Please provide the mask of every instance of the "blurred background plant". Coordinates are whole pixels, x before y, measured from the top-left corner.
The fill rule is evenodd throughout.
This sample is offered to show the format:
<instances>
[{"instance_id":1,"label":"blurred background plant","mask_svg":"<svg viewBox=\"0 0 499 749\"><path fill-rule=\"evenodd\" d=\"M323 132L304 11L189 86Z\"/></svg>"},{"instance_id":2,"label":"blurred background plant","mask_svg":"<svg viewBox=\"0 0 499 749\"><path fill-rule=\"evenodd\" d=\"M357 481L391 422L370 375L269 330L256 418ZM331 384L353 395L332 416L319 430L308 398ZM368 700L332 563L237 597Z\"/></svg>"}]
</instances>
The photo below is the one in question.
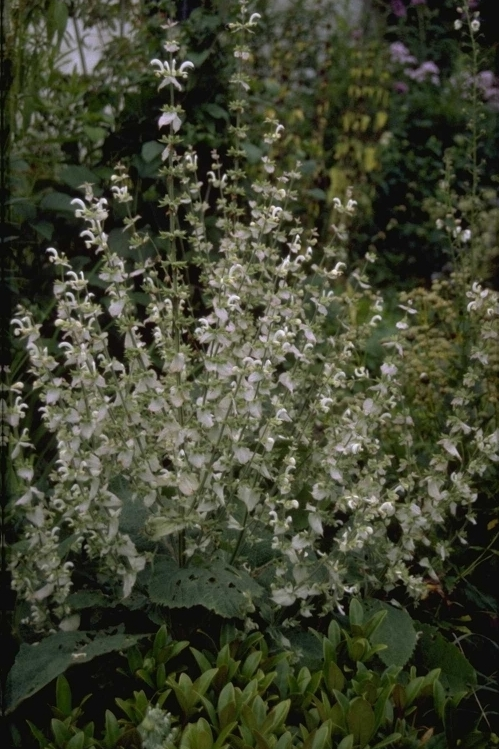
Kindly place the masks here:
<instances>
[{"instance_id":1,"label":"blurred background plant","mask_svg":"<svg viewBox=\"0 0 499 749\"><path fill-rule=\"evenodd\" d=\"M271 42L262 37L257 62L261 83L258 93L263 110L275 114L287 128L281 143L282 157L293 152L301 161L307 187L298 210L307 225L314 224L323 240L330 232L332 198L353 183L361 210L350 228L350 251L352 260L363 256L368 249L378 251L377 282L389 287L429 282L432 273L440 272L448 259L442 234L428 211L427 202L433 200L443 173L445 151L452 148L458 195L470 193L470 147L476 150L477 167L485 161L488 165L481 177L481 189L487 191L486 207L497 207L498 127L499 94L493 29L483 26L470 36L468 27L453 29L454 21L459 19L454 0L443 2L374 2L355 14L351 3L334 3L324 0L310 7L298 1L285 9L262 3ZM496 266L487 269L487 277L498 279Z\"/></svg>"}]
</instances>

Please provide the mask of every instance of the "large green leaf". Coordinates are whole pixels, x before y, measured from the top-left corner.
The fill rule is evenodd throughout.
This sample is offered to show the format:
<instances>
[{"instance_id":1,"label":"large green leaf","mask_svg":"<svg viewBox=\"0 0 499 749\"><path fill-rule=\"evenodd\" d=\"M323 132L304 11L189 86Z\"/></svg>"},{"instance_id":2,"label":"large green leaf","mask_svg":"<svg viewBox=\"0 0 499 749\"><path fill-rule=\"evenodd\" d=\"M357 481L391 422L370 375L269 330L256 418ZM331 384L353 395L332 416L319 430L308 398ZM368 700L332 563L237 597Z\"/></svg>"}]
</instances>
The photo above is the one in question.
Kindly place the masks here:
<instances>
[{"instance_id":1,"label":"large green leaf","mask_svg":"<svg viewBox=\"0 0 499 749\"><path fill-rule=\"evenodd\" d=\"M199 604L225 618L244 618L252 609L252 599L262 595L263 589L243 570L239 570L219 560L215 560L207 567L194 566L180 569L172 559L165 557L156 557L148 588L150 597L153 602L172 608L190 608Z\"/></svg>"},{"instance_id":2,"label":"large green leaf","mask_svg":"<svg viewBox=\"0 0 499 749\"><path fill-rule=\"evenodd\" d=\"M386 611L386 616L369 639L373 645L384 644L386 648L378 653L378 657L388 666L394 665L404 667L413 654L417 640L417 635L413 620L406 611L377 600L370 600L363 603L368 616L379 611Z\"/></svg>"},{"instance_id":3,"label":"large green leaf","mask_svg":"<svg viewBox=\"0 0 499 749\"><path fill-rule=\"evenodd\" d=\"M55 190L44 195L40 202L40 209L47 211L53 211L57 213L69 214L74 215L75 210L75 206L71 204L72 198L70 195Z\"/></svg>"},{"instance_id":4,"label":"large green leaf","mask_svg":"<svg viewBox=\"0 0 499 749\"><path fill-rule=\"evenodd\" d=\"M115 651L123 650L135 644L146 635L134 635L120 634L102 635L92 638L93 633L83 632L58 632L35 644L22 644L7 678L5 700L5 714L12 712L21 702L30 697L63 673L72 665L87 662L100 655Z\"/></svg>"},{"instance_id":5,"label":"large green leaf","mask_svg":"<svg viewBox=\"0 0 499 749\"><path fill-rule=\"evenodd\" d=\"M81 165L68 165L62 169L60 176L60 180L65 184L75 189L79 189L84 183L88 183L94 185L94 194L99 195L101 191L96 188L100 180L96 174L86 167Z\"/></svg>"},{"instance_id":6,"label":"large green leaf","mask_svg":"<svg viewBox=\"0 0 499 749\"><path fill-rule=\"evenodd\" d=\"M440 633L436 627L424 624L418 624L418 628L423 632L418 644L418 649L424 667L429 670L437 668L441 670L440 681L450 696L467 691L477 683L477 676L474 668L457 646L445 639Z\"/></svg>"}]
</instances>

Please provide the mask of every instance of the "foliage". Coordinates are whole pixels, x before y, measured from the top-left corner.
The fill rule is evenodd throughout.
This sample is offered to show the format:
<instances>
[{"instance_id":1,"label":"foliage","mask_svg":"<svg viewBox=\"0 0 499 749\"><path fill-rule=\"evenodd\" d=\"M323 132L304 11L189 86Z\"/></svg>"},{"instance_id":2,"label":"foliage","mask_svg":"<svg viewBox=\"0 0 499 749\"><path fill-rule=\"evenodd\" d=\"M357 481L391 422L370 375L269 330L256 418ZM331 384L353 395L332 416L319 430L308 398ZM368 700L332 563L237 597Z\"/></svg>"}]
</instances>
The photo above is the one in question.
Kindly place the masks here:
<instances>
[{"instance_id":1,"label":"foliage","mask_svg":"<svg viewBox=\"0 0 499 749\"><path fill-rule=\"evenodd\" d=\"M10 559L18 600L13 633L22 643L8 683L8 710L26 714L58 674L53 723L31 730L40 747L308 747L486 747L496 745L497 604L497 322L498 296L476 282L493 276L497 253L497 196L487 172L493 171L496 85L492 70L481 70L482 28L466 5L456 22L454 3L399 2L383 30L390 47L360 21L356 30L337 2L333 26L324 24L330 0L304 11L299 0L283 15L261 3L263 19L249 49L244 35L256 30L257 17L244 16L235 58L231 58L230 5L207 1L194 11L182 4L178 44L169 38L167 62L153 63L164 90L157 93L145 68L163 36L162 1L144 23L142 4L15 2L7 42L14 73L10 107L14 196L10 205L19 273L9 275L12 289L30 300L15 318L19 336L10 370L11 396L4 413L12 430L8 517L20 537ZM134 32L111 39L93 75L63 72L59 67L71 22L115 28L124 8ZM106 700L115 694L124 719L98 705L98 731L88 717L93 701L76 703L68 682L78 666L80 692L86 684L85 660L125 649L138 689L131 698L105 664L94 678ZM369 284L366 268L351 262L370 242L380 247L382 262L367 254L371 280L416 273L425 276L451 258L431 283L385 300ZM381 600L351 603L349 621L341 614L351 594L375 592L393 602L422 598L412 615ZM176 639L161 629L147 654L132 644L166 618ZM249 631L260 626L281 645L272 652L260 633L235 633L233 617ZM45 297L54 269L61 272L50 303ZM462 29L449 30L454 21L464 27L470 54L461 55ZM248 92L248 63L261 78ZM41 253L46 240L54 244L49 265ZM196 65L172 66L177 53ZM298 613L318 630L304 632ZM316 46L307 39L319 24Z\"/></svg>"},{"instance_id":2,"label":"foliage","mask_svg":"<svg viewBox=\"0 0 499 749\"><path fill-rule=\"evenodd\" d=\"M118 160L126 162L136 178L133 210L142 216L141 225L158 230L159 213L156 208L158 157L155 118L160 102L147 68L161 37L164 15L172 10L171 0L126 0L103 2L56 0L17 1L7 4L5 13L7 89L7 111L10 198L6 201L6 216L9 222L9 256L6 260L6 279L12 299L44 309L47 325L51 322L53 270L44 253L48 243L64 248L76 268L89 270L92 260L79 237L70 200L82 194L82 183L91 182L98 196ZM210 148L219 144L216 132L227 113L218 104L227 89L229 73L223 74L224 65L231 60L220 41L227 18L226 3L204 3L183 23L183 39L198 68L192 82L196 92L186 92L184 103L190 117L189 138L207 141L204 151L208 160ZM96 43L101 48L97 61L91 53ZM209 97L205 107L199 91L207 90Z\"/></svg>"},{"instance_id":3,"label":"foliage","mask_svg":"<svg viewBox=\"0 0 499 749\"><path fill-rule=\"evenodd\" d=\"M326 246L307 236L290 211L297 172L279 173L272 149L281 137L282 125L270 118L263 137L260 178L248 186L244 169L248 78L243 64L250 56L244 35L255 30L258 13L229 27L242 36L234 51L238 67L233 77L231 169L214 153L206 188L218 192L210 222L205 186L198 176L196 154L179 135L185 114L175 98L194 63L175 61L180 44L172 37L165 44L168 60L153 59L154 72L169 93L160 118L164 189L158 205L166 211L165 227L155 239L127 208L133 200L127 171L119 167L112 178L115 218L128 248L124 258L104 226L110 217L109 203L85 184L85 200L75 198L76 216L87 222L80 239L101 257L94 272L105 293L94 297L85 274L74 271L65 253L52 248L47 253L62 277L55 283L57 340L50 352L30 310L20 308L13 323L29 354L31 374L42 401L41 418L57 444L57 460L44 486L38 480L28 434L21 426L25 410L22 382L13 383L13 404L8 412L20 496L15 505L25 536L12 550L13 587L31 607L31 621L40 629L74 620L69 595L83 567L87 575L86 588L117 601L128 598L135 586L166 607L191 605L194 600L225 616L254 614L263 586L271 601L258 609L266 618L330 613L345 596L359 591L406 589L414 598L426 594L425 574L437 576L472 512L479 485L495 471L499 434L495 420L475 408L487 363L488 340L497 339L498 296L474 282L465 292L464 320L466 339L446 418L430 437L425 456L417 454L411 394L402 381L407 334L418 311L410 304L399 305L403 315L381 347L382 363L377 371L368 371L365 351L384 314L382 298L371 290L364 270L353 269L342 287L344 222L355 212L355 200L334 198L338 236ZM144 520L141 527L125 531L121 518L124 502L131 500ZM450 539L447 526L460 507L464 516ZM199 283L190 283L193 267Z\"/></svg>"},{"instance_id":4,"label":"foliage","mask_svg":"<svg viewBox=\"0 0 499 749\"><path fill-rule=\"evenodd\" d=\"M81 660L88 662L93 658L112 651L121 651L135 644L141 637L121 634L104 634L91 638L88 633L82 632L61 631L47 637L42 642L29 645L23 642L16 657L16 661L8 676L4 708L7 713L12 712L21 702L37 692L60 674L64 673L70 665Z\"/></svg>"},{"instance_id":5,"label":"foliage","mask_svg":"<svg viewBox=\"0 0 499 749\"><path fill-rule=\"evenodd\" d=\"M258 56L261 85L259 91L263 110L277 117L286 127L278 159L285 164L290 152L300 159L304 176L303 193L296 209L307 227L314 225L323 241L330 235L332 199L353 184L361 211L350 223L349 255L353 260L369 249L377 251L381 260L373 270L379 283L399 286L417 279L428 281L432 273L438 273L447 260L445 243L427 206L436 197L443 174L445 152L452 150L457 179L456 189L460 197L470 196L478 171L484 186L497 199L493 175L497 172L497 78L482 27L469 35L469 24L463 17L461 30L451 28L458 18L455 2L399 3L405 13L389 14L390 2L376 2L377 13L370 7L357 19L349 2L334 3L323 0L300 14L301 3L292 3L292 9L267 11L271 32L271 44L263 38ZM306 43L310 37L316 40L314 46Z\"/></svg>"},{"instance_id":6,"label":"foliage","mask_svg":"<svg viewBox=\"0 0 499 749\"><path fill-rule=\"evenodd\" d=\"M124 718L117 718L111 704L100 707L97 730L94 723L85 723L82 705L75 708L68 679L61 675L57 680L54 719L42 730L29 722L32 735L42 749L80 746L107 749L130 747L230 747L234 749L249 747L360 749L379 749L383 747L454 746L447 723L450 710L461 702L470 690L445 692L446 659L438 656L444 667L417 674L415 667L385 666L376 658L387 645L383 642L373 645L373 638L382 626L390 606L367 617L358 600L352 600L348 617L340 625L336 619L329 621L325 634L313 633L322 657L317 667L288 648L271 649L260 631L245 635L229 625L221 629L219 647L202 633L197 634L197 646L172 640L164 625L156 634L148 650L133 646L127 650L128 672L133 677L134 696L114 700ZM470 668L456 646L447 643L438 645L464 669ZM485 746L486 736L474 730L475 746ZM391 635L402 636L408 626L405 622L400 629L392 626ZM25 738L23 746L31 746Z\"/></svg>"},{"instance_id":7,"label":"foliage","mask_svg":"<svg viewBox=\"0 0 499 749\"><path fill-rule=\"evenodd\" d=\"M456 192L459 196L474 200L478 178L495 193L494 174L497 170L497 70L491 69L493 60L485 44L476 3L457 7L454 2L425 2L398 5L406 9L388 17L385 38L390 42L391 70L395 82L388 127L391 134L389 146L384 150L382 172L377 183L377 199L374 208L381 230L374 242L376 247L382 246L392 273L406 273L428 279L431 273L438 273L446 261L446 243L427 208L437 196L444 181L443 161L452 153ZM399 251L403 245L405 259Z\"/></svg>"}]
</instances>

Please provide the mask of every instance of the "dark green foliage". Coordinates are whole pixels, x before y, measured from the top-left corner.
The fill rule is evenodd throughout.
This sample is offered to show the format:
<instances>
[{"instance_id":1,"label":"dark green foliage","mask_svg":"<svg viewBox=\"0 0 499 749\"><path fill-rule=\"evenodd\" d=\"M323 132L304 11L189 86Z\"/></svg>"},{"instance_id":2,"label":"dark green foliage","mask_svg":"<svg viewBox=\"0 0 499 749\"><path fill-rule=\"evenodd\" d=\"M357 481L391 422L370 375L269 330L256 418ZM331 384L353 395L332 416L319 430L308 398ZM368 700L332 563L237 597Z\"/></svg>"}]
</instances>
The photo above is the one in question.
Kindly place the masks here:
<instances>
[{"instance_id":1,"label":"dark green foliage","mask_svg":"<svg viewBox=\"0 0 499 749\"><path fill-rule=\"evenodd\" d=\"M428 625L420 625L422 633L418 645L421 661L427 669L438 667L441 671L441 682L449 695L465 694L469 689L476 686L477 680L476 673L472 666L456 646L445 639L436 627L432 627Z\"/></svg>"},{"instance_id":2,"label":"dark green foliage","mask_svg":"<svg viewBox=\"0 0 499 749\"><path fill-rule=\"evenodd\" d=\"M132 646L141 639L141 635L111 634L95 635L83 632L58 632L33 645L22 644L7 680L6 689L5 709L7 713L11 712L24 700L36 693L55 678L66 671L72 665L81 662L88 662L94 658L113 651L120 651Z\"/></svg>"},{"instance_id":3,"label":"dark green foliage","mask_svg":"<svg viewBox=\"0 0 499 749\"><path fill-rule=\"evenodd\" d=\"M117 698L113 709L112 690L107 705L103 705L96 725L83 722L83 703L75 708L68 679L60 675L56 684L56 705L53 709L54 718L41 729L30 723L30 729L40 747L114 747L149 746L153 732L168 747L220 749L225 746L235 749L270 747L281 749L381 749L386 746L403 747L453 747L451 722L452 706L458 704L458 694L446 695L438 668L417 676L415 668L385 667L375 656L387 642L374 646L371 638L380 633L386 611L379 611L370 616L358 601L352 601L349 617L341 625L332 619L326 635L315 634L323 655L319 664L302 658L302 665L293 665L296 656L291 649L271 648L261 633L243 634L230 625L221 628L219 645L200 631L196 637L197 647L187 648L188 642L172 640L164 626L160 628L147 650L134 646L128 648L128 672L142 687L127 699ZM470 731L464 747L483 746L483 735ZM448 664L453 658L449 650L460 651L448 643L449 653L443 660ZM116 705L125 717L116 718Z\"/></svg>"},{"instance_id":4,"label":"dark green foliage","mask_svg":"<svg viewBox=\"0 0 499 749\"><path fill-rule=\"evenodd\" d=\"M211 561L208 567L189 566L188 568L179 568L177 564L167 557L157 556L148 586L150 600L171 609L180 608L191 608L197 605L210 609L220 616L227 618L242 618L254 609L253 598L259 598L264 590L244 571L218 560Z\"/></svg>"},{"instance_id":5,"label":"dark green foliage","mask_svg":"<svg viewBox=\"0 0 499 749\"><path fill-rule=\"evenodd\" d=\"M396 608L388 604L377 601L366 601L366 611L373 612L380 611L385 613L385 617L371 637L372 642L376 644L383 643L388 647L378 654L382 661L388 666L392 665L404 667L410 659L416 646L417 634L414 623L406 610Z\"/></svg>"}]
</instances>

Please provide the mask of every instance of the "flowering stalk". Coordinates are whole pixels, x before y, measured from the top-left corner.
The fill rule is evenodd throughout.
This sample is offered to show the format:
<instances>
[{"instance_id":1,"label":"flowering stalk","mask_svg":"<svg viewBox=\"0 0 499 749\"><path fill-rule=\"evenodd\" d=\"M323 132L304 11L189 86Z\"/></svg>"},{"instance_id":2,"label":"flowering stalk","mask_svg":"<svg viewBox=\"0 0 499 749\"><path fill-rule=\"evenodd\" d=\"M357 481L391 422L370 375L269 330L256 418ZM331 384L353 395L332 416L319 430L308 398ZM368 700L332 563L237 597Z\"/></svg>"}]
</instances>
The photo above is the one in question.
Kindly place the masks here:
<instances>
[{"instance_id":1,"label":"flowering stalk","mask_svg":"<svg viewBox=\"0 0 499 749\"><path fill-rule=\"evenodd\" d=\"M262 159L262 178L254 182L245 206L234 207L229 198L242 198L239 167L226 174L215 153L207 186L220 192L216 213L218 239L209 241L205 219L207 206L194 152L181 149L182 110L171 95L179 91L191 65L177 62L178 43L170 36L165 46L169 61L152 60L161 89L168 85L171 97L158 122L169 131L162 137L168 230L159 234L157 259L140 256L145 239L136 228L137 218L129 215L124 224L137 257L131 269L109 246L104 226L109 214L105 198L95 199L88 185L84 200L76 199L76 215L87 222L81 236L102 258L99 276L107 284L105 301L95 302L85 277L74 272L63 253L49 249L51 260L64 274L54 287L59 337L56 356L50 356L40 343L40 328L25 309L12 321L28 352L46 428L56 436L59 457L46 489L33 485L25 431L12 438L17 474L25 490L16 504L25 529L25 545L12 553L11 568L16 591L32 606L32 621L41 628L57 621L62 628L77 626L68 601L74 565L89 561L114 598L127 597L154 554L173 558L179 566L203 566L216 561L243 567L267 587L273 607L293 606L304 616L338 607L345 596L366 588L405 586L414 597L425 593L424 578L448 555L444 523L461 505L469 510L476 497L475 481L498 459L498 430L465 425L467 403L486 353L476 348L444 432L435 443L430 465L422 465L415 454L412 421L400 379L406 338L415 309L407 302L391 337L384 341L385 356L378 373L367 369L365 358L367 342L384 318L383 300L371 290L365 271L353 271L342 287L342 219L356 210L351 196L334 202L340 224L333 244L318 249L314 236L308 239L288 208L297 173L279 173L269 151ZM144 532L157 551L144 552L122 526L124 494L146 514ZM471 316L487 305L487 341L497 334L497 299L473 286L467 313ZM190 250L201 275L203 310L195 316L184 256ZM127 175L119 168L113 178L112 192L117 203L130 204ZM123 345L122 354L111 353L103 320L109 318ZM137 310L131 293L137 278L148 300L145 317ZM25 409L18 385L11 418L21 425ZM271 121L264 140L270 147L282 130L279 124ZM244 131L239 119L245 107L236 106L236 140ZM243 16L239 32L256 22ZM391 540L392 526L398 528L399 540ZM242 61L245 46L236 47Z\"/></svg>"}]
</instances>

